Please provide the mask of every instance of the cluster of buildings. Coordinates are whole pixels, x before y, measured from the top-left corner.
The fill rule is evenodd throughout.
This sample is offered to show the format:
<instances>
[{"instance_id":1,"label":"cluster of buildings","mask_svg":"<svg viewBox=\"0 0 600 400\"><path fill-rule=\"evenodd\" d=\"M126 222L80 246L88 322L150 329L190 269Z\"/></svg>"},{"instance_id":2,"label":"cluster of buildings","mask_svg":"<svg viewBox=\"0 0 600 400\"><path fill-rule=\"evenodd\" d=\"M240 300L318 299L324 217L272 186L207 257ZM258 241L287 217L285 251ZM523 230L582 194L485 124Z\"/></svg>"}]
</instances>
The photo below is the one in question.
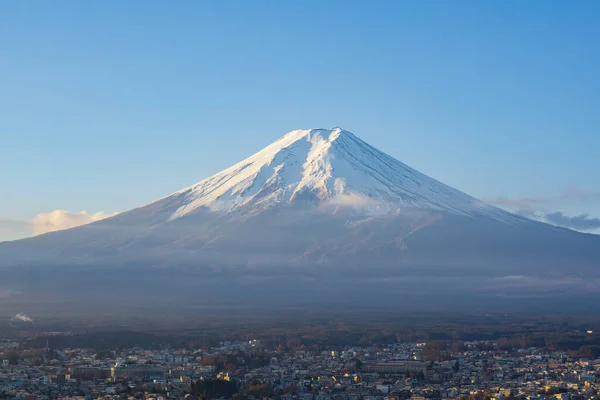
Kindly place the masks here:
<instances>
[{"instance_id":1,"label":"cluster of buildings","mask_svg":"<svg viewBox=\"0 0 600 400\"><path fill-rule=\"evenodd\" d=\"M540 400L550 399L567 400L597 400L599 391L600 361L570 356L566 353L533 348L503 352L482 349L477 342L465 343L460 352L455 352L445 361L423 361L424 343L398 343L386 346L336 348L328 350L312 351L299 346L293 350L278 351L262 348L259 341L239 342L223 342L220 346L208 349L148 349L136 348L119 351L96 351L88 349L36 350L19 350L19 342L0 339L0 357L10 355L10 359L0 359L0 399L46 400L63 399L99 399L112 400L135 399L183 399L218 398L296 400L397 400L405 399Z\"/></svg>"}]
</instances>

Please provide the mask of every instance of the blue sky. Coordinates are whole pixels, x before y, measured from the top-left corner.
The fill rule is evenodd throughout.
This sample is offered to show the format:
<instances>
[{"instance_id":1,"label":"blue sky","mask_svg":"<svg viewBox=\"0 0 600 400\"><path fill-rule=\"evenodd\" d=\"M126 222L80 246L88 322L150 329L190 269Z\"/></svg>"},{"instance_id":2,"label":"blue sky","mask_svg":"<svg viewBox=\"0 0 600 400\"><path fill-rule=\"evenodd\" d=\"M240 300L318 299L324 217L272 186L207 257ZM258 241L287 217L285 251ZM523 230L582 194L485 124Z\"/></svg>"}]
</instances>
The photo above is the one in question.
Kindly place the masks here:
<instances>
[{"instance_id":1,"label":"blue sky","mask_svg":"<svg viewBox=\"0 0 600 400\"><path fill-rule=\"evenodd\" d=\"M499 201L503 206L575 216L584 213L600 218L600 40L600 3L596 1L485 1L428 2L376 1L253 1L125 1L0 1L0 222L14 224L54 210L119 212L141 205L202 179L257 151L291 129L340 126L420 171L481 199ZM0 240L13 238L15 233L0 229Z\"/></svg>"}]
</instances>

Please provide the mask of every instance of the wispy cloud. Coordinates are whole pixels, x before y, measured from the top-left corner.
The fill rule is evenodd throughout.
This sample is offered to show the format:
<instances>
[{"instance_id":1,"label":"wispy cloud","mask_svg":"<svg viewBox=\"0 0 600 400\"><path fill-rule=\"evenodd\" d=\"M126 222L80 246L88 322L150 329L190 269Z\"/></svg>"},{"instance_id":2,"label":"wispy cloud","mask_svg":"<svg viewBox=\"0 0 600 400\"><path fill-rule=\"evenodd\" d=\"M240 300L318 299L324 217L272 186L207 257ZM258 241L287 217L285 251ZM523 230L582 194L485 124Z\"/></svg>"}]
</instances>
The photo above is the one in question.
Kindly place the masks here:
<instances>
[{"instance_id":1,"label":"wispy cloud","mask_svg":"<svg viewBox=\"0 0 600 400\"><path fill-rule=\"evenodd\" d=\"M0 218L0 229L22 229L28 225L29 224L25 221L14 220L8 219L4 219Z\"/></svg>"},{"instance_id":2,"label":"wispy cloud","mask_svg":"<svg viewBox=\"0 0 600 400\"><path fill-rule=\"evenodd\" d=\"M89 213L84 210L78 213L74 213L64 210L55 210L49 213L42 213L33 218L30 223L33 229L35 235L37 235L54 231L67 229L87 224L111 217L118 213L109 213L102 211L94 213Z\"/></svg>"},{"instance_id":3,"label":"wispy cloud","mask_svg":"<svg viewBox=\"0 0 600 400\"><path fill-rule=\"evenodd\" d=\"M376 206L381 203L377 200L364 195L357 194L351 193L346 194L342 194L338 195L326 202L330 205L339 206L348 206L352 207L357 206Z\"/></svg>"},{"instance_id":4,"label":"wispy cloud","mask_svg":"<svg viewBox=\"0 0 600 400\"><path fill-rule=\"evenodd\" d=\"M90 213L84 210L79 212L74 213L64 210L55 210L51 212L39 214L29 221L26 221L0 218L0 241L5 240L14 240L31 236L75 227L98 221L116 215L116 212L111 213L102 211L93 213Z\"/></svg>"},{"instance_id":5,"label":"wispy cloud","mask_svg":"<svg viewBox=\"0 0 600 400\"><path fill-rule=\"evenodd\" d=\"M591 217L587 214L582 214L574 216L568 216L560 212L555 212L553 213L547 213L542 217L548 222L560 226L576 230L587 231L595 230L596 229L600 229L600 219Z\"/></svg>"},{"instance_id":6,"label":"wispy cloud","mask_svg":"<svg viewBox=\"0 0 600 400\"><path fill-rule=\"evenodd\" d=\"M33 318L32 318L26 314L21 312L21 313L16 314L12 319L11 317L11 321L15 322L19 321L20 322L30 323L34 323L34 322Z\"/></svg>"},{"instance_id":7,"label":"wispy cloud","mask_svg":"<svg viewBox=\"0 0 600 400\"><path fill-rule=\"evenodd\" d=\"M555 205L567 203L579 203L600 202L600 192L588 191L573 187L570 187L557 195L551 196L528 197L512 198L503 196L499 196L494 198L485 199L485 203L501 207L521 209L530 209L542 206L543 205Z\"/></svg>"},{"instance_id":8,"label":"wispy cloud","mask_svg":"<svg viewBox=\"0 0 600 400\"><path fill-rule=\"evenodd\" d=\"M493 205L499 207L511 207L523 209L529 209L532 205L542 204L546 202L546 200L541 198L530 198L526 197L520 198L512 198L501 196L493 198L483 201L487 204Z\"/></svg>"},{"instance_id":9,"label":"wispy cloud","mask_svg":"<svg viewBox=\"0 0 600 400\"><path fill-rule=\"evenodd\" d=\"M0 218L0 241L7 240L13 240L31 236L33 233L31 226L27 221L14 220L10 219L4 219Z\"/></svg>"},{"instance_id":10,"label":"wispy cloud","mask_svg":"<svg viewBox=\"0 0 600 400\"><path fill-rule=\"evenodd\" d=\"M569 215L557 210L569 205L577 205L583 207L586 205L597 205L600 201L600 192L588 191L573 187L571 187L554 196L549 196L512 198L501 196L486 200L486 203L506 209L527 218L571 229L585 232L600 233L600 218L594 217L587 213L579 213L576 215Z\"/></svg>"},{"instance_id":11,"label":"wispy cloud","mask_svg":"<svg viewBox=\"0 0 600 400\"><path fill-rule=\"evenodd\" d=\"M600 230L600 218L592 217L587 213L571 216L567 215L562 212L547 212L535 211L528 209L516 210L516 214L517 214L530 219L546 223L579 231L597 233L593 231Z\"/></svg>"}]
</instances>

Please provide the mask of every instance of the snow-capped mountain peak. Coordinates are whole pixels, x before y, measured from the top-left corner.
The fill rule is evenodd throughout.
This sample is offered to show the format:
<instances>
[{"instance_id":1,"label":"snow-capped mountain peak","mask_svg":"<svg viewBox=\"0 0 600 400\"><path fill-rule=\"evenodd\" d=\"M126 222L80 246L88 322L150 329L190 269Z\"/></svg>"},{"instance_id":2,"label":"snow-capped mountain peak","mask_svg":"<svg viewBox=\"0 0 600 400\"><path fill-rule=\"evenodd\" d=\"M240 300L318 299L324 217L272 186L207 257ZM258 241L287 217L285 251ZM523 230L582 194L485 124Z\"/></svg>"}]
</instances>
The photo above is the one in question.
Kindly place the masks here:
<instances>
[{"instance_id":1,"label":"snow-capped mountain peak","mask_svg":"<svg viewBox=\"0 0 600 400\"><path fill-rule=\"evenodd\" d=\"M188 280L188 273L198 273L196 281L189 282L195 294L198 283L204 282L211 298L217 298L230 289L231 280L240 277L242 286L266 278L259 291L270 292L275 287L283 287L287 298L289 288L306 278L312 289L321 272L326 273L322 282L337 282L339 277L347 277L362 290L366 281L375 276L404 279L416 276L426 277L424 287L430 288L430 276L454 277L559 276L571 277L574 271L597 276L600 257L598 238L528 220L490 206L422 174L340 128L292 131L257 153L225 170L198 183L155 202L91 224L13 242L0 243L0 267L15 268L14 282L23 283L22 266L46 270L51 266L97 266L99 273L91 275L91 268L75 268L73 273L80 273L83 281L113 273L121 281L121 273L130 267L133 279L155 273L154 277L144 281L162 288L165 277L178 277L176 291ZM392 287L407 287L409 280L403 285L375 286L378 294ZM348 286L339 283L340 293L348 293ZM455 285L456 280L444 281L443 287ZM288 279L290 284L279 284L279 279ZM82 287L98 287L95 281ZM308 297L301 290L302 302Z\"/></svg>"},{"instance_id":2,"label":"snow-capped mountain peak","mask_svg":"<svg viewBox=\"0 0 600 400\"><path fill-rule=\"evenodd\" d=\"M369 145L348 131L337 127L330 129L293 130L257 153L225 170L171 195L184 197L180 205L172 214L171 219L182 217L202 207L221 212L240 210L256 213L277 206L302 201L309 201L321 205L349 206L376 209L380 212L389 212L405 207L441 210L464 215L489 215L499 219L507 218L508 214L486 205L471 197L422 174L388 155Z\"/></svg>"}]
</instances>

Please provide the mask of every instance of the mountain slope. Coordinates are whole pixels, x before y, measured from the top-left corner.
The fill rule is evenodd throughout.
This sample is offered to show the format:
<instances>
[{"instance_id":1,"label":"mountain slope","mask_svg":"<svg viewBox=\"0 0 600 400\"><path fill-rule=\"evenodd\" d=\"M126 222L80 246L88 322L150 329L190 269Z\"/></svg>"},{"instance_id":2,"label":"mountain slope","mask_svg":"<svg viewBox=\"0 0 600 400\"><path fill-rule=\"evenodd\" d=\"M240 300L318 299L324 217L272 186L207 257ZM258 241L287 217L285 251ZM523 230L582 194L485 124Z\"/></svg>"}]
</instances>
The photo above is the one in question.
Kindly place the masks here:
<instances>
[{"instance_id":1,"label":"mountain slope","mask_svg":"<svg viewBox=\"0 0 600 400\"><path fill-rule=\"evenodd\" d=\"M436 280L436 291L466 290L464 279L471 279L468 288L500 286L503 293L514 286L520 294L525 281L528 291L544 282L544 289L555 294L555 284L578 282L568 290L581 290L600 279L600 238L528 220L493 207L426 176L367 144L349 132L334 128L292 131L256 154L217 174L150 204L89 225L13 242L0 243L0 262L6 282L12 280L26 286L42 270L59 271L78 284L90 279L108 279L114 276L143 276L153 284L170 281L161 274L169 270L168 279L174 279L184 271L194 276L184 283L212 281L206 293L237 280L244 286L259 278L293 283L301 297L312 290L315 282L348 279L356 284L370 282L393 279L421 278L415 289ZM339 294L348 283L340 287L328 286L322 290ZM450 284L446 279L463 279L462 285ZM172 289L176 292L182 283L179 279ZM299 290L307 278L312 284ZM52 272L50 281L63 275ZM506 283L505 277L520 277Z\"/></svg>"},{"instance_id":2,"label":"mountain slope","mask_svg":"<svg viewBox=\"0 0 600 400\"><path fill-rule=\"evenodd\" d=\"M507 220L515 220L514 216L484 204L475 199L424 175L362 141L351 133L336 127L330 130L318 129L292 131L254 155L219 173L173 195L184 197L183 204L172 214L171 219L183 217L201 207L206 207L213 211L229 212L242 209L246 212L258 212L280 205L300 200L337 205L350 205L363 206L373 211L386 212L393 211L400 207L411 207L447 211L464 215L484 215Z\"/></svg>"},{"instance_id":3,"label":"mountain slope","mask_svg":"<svg viewBox=\"0 0 600 400\"><path fill-rule=\"evenodd\" d=\"M205 253L220 242L227 243L227 235L234 236L243 219L256 217L242 225L263 232L275 212L279 221L288 220L292 226L316 212L320 221L332 217L334 226L341 224L344 232L366 219L398 216L411 219L417 209L475 218L489 218L508 224L523 224L526 220L485 204L463 193L426 176L371 146L341 128L292 131L259 152L223 171L153 203L100 222L70 230L53 233L11 244L0 245L0 251L6 248L4 261L11 260L15 263L41 259L48 263L59 262L101 262L124 255L123 264L140 257L135 252L172 254L183 250L203 249ZM302 235L317 236L307 225ZM302 252L312 247L312 243L306 243L307 248L297 245ZM35 253L27 250L32 244L38 249ZM305 243L304 238L295 238L295 243ZM228 234L220 231L232 229Z\"/></svg>"}]
</instances>

